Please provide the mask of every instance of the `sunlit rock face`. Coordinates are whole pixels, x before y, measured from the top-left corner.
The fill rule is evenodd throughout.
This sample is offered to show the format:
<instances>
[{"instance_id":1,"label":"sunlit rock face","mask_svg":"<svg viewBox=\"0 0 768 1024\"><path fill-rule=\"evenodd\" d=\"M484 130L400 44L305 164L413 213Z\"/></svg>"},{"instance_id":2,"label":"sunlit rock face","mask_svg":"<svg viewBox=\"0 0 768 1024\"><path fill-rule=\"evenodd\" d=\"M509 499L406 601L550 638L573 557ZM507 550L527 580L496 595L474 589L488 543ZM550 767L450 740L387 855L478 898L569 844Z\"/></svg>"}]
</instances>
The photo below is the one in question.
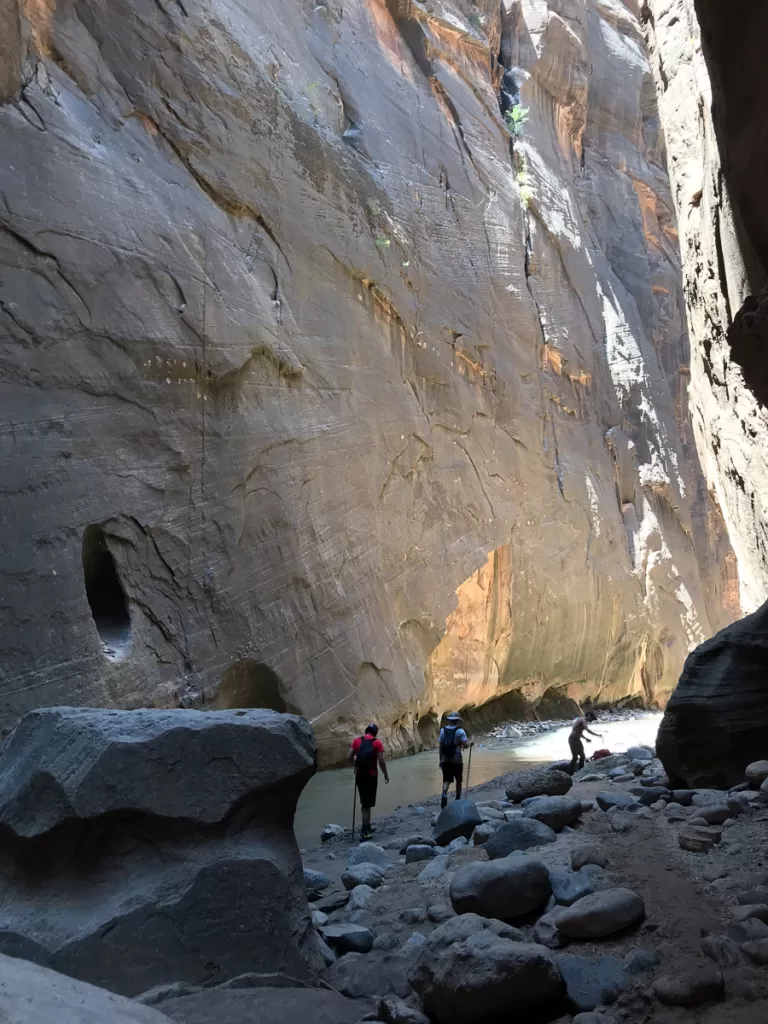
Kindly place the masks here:
<instances>
[{"instance_id":1,"label":"sunlit rock face","mask_svg":"<svg viewBox=\"0 0 768 1024\"><path fill-rule=\"evenodd\" d=\"M431 3L373 0L238 5L227 0L161 5L144 0L75 0L18 8L3 0L0 37L0 377L4 411L2 667L4 719L43 704L274 707L311 718L325 763L343 755L351 732L375 717L395 751L430 739L440 711L516 693L521 714L583 698L665 700L689 649L737 614L735 561L697 460L688 407L689 359L674 219L652 80L635 4L590 0Z\"/></svg>"}]
</instances>

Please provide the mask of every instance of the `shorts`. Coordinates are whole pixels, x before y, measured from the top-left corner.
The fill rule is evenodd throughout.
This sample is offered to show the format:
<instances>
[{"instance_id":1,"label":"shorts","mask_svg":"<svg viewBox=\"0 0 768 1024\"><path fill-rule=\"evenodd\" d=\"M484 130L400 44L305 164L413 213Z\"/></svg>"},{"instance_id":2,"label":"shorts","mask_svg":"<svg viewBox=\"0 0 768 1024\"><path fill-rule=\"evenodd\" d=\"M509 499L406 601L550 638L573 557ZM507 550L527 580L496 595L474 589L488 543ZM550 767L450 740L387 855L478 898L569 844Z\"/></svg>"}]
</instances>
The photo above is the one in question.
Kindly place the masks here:
<instances>
[{"instance_id":1,"label":"shorts","mask_svg":"<svg viewBox=\"0 0 768 1024\"><path fill-rule=\"evenodd\" d=\"M461 784L463 775L463 762L443 762L441 767L444 783L449 784L454 781L458 784Z\"/></svg>"},{"instance_id":2,"label":"shorts","mask_svg":"<svg viewBox=\"0 0 768 1024\"><path fill-rule=\"evenodd\" d=\"M378 775L363 774L356 776L356 785L359 793L361 808L368 809L375 807L378 781Z\"/></svg>"}]
</instances>

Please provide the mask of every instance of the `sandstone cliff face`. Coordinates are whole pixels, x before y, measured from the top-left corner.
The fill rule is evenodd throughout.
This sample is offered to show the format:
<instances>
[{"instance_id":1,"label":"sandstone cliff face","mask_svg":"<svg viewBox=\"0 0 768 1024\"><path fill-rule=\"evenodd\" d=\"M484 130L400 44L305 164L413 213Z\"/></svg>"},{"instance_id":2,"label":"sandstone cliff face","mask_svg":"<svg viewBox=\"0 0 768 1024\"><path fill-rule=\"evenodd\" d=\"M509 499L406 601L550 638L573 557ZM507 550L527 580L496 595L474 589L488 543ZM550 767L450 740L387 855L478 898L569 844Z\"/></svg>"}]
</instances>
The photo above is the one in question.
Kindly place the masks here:
<instances>
[{"instance_id":1,"label":"sandstone cliff face","mask_svg":"<svg viewBox=\"0 0 768 1024\"><path fill-rule=\"evenodd\" d=\"M707 481L723 512L738 560L742 605L749 612L768 598L768 400L764 353L767 336L764 289L768 281L768 203L765 198L768 147L764 129L768 84L765 43L768 28L768 8L739 0L731 5L709 0L649 0L643 8L658 92L661 118L669 141L669 167L679 222L689 326L694 341L691 360L691 399L694 429Z\"/></svg>"},{"instance_id":2,"label":"sandstone cliff face","mask_svg":"<svg viewBox=\"0 0 768 1024\"><path fill-rule=\"evenodd\" d=\"M734 616L734 560L697 463L686 400L688 354L672 211L652 83L635 8L613 0L516 0L420 4L409 0L288 0L281 4L68 0L18 9L2 0L3 48L11 54L0 85L0 384L4 411L2 695L6 721L35 706L57 703L221 707L253 704L300 711L313 720L325 761L343 752L351 729L376 716L395 749L406 749L430 732L440 711L519 691L523 711L545 696L665 699L689 648ZM499 112L499 98L529 110L519 136L512 140Z\"/></svg>"}]
</instances>

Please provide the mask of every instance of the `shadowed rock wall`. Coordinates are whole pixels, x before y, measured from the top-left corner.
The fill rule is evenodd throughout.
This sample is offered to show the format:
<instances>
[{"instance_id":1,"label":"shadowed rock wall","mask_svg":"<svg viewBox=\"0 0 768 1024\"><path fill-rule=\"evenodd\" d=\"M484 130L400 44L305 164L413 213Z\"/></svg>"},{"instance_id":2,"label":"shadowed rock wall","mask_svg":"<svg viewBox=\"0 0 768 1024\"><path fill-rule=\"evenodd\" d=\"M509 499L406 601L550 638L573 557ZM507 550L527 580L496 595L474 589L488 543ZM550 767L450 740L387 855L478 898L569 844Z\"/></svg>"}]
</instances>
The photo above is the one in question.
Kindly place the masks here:
<instances>
[{"instance_id":1,"label":"shadowed rock wall","mask_svg":"<svg viewBox=\"0 0 768 1024\"><path fill-rule=\"evenodd\" d=\"M768 405L764 351L767 338L765 289L768 282L768 201L764 190L768 166L768 143L764 129L768 87L768 68L764 52L768 21L766 5L740 0L728 5L712 0L648 0L643 10L657 85L661 117L669 142L669 166L680 229L688 320L694 341L691 362L691 402L695 435L708 483L723 511L738 560L742 605L750 612L768 598Z\"/></svg>"},{"instance_id":2,"label":"shadowed rock wall","mask_svg":"<svg viewBox=\"0 0 768 1024\"><path fill-rule=\"evenodd\" d=\"M345 751L350 730L376 716L396 750L413 746L441 710L523 688L533 704L552 685L605 700L636 692L663 701L690 646L733 617L735 569L718 511L708 496L692 442L686 396L688 356L672 210L650 71L634 6L611 0L518 0L419 4L405 0L262 4L71 0L19 9L2 0L0 107L0 398L3 408L1 700L5 722L42 703L227 707L246 702L307 714L327 762ZM527 107L521 135L512 141L498 110Z\"/></svg>"}]
</instances>

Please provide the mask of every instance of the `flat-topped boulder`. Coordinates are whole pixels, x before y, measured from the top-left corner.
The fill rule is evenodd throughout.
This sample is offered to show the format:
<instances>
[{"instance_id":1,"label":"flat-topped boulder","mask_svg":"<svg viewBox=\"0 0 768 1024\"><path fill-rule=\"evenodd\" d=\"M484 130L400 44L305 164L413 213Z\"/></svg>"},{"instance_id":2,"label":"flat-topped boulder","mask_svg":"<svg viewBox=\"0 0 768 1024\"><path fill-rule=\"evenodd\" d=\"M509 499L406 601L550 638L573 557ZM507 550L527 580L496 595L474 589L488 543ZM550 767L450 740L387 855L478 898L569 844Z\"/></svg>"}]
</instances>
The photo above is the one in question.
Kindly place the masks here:
<instances>
[{"instance_id":1,"label":"flat-topped boulder","mask_svg":"<svg viewBox=\"0 0 768 1024\"><path fill-rule=\"evenodd\" d=\"M212 712L51 708L30 713L19 723L0 754L0 924L0 952L17 955L128 996L171 982L203 983L213 977L220 981L248 972L282 972L302 978L322 968L322 959L308 910L302 865L293 832L293 816L298 796L315 769L315 742L311 726L303 719L266 710Z\"/></svg>"},{"instance_id":2,"label":"flat-topped boulder","mask_svg":"<svg viewBox=\"0 0 768 1024\"><path fill-rule=\"evenodd\" d=\"M433 830L433 837L437 845L445 846L455 839L462 837L469 839L475 828L483 823L482 819L475 804L469 800L459 799L451 802L441 811Z\"/></svg>"},{"instance_id":3,"label":"flat-topped boulder","mask_svg":"<svg viewBox=\"0 0 768 1024\"><path fill-rule=\"evenodd\" d=\"M315 772L315 745L311 727L305 719L261 709L208 712L189 710L116 710L60 707L32 711L18 723L0 756L0 824L22 838L39 836L72 819L94 819L106 814L134 812L174 820L184 819L203 824L219 823L246 795L252 797L292 782L301 788Z\"/></svg>"},{"instance_id":4,"label":"flat-topped boulder","mask_svg":"<svg viewBox=\"0 0 768 1024\"><path fill-rule=\"evenodd\" d=\"M530 797L564 795L569 791L573 783L569 774L565 771L556 768L543 766L524 769L515 772L509 777L506 787L506 795L510 801L519 802Z\"/></svg>"},{"instance_id":5,"label":"flat-topped boulder","mask_svg":"<svg viewBox=\"0 0 768 1024\"><path fill-rule=\"evenodd\" d=\"M445 922L433 931L422 948L410 971L410 983L422 999L427 1012L443 1024L463 1024L470 1021L498 1020L503 1016L521 1020L536 1007L552 1003L563 994L564 985L551 953L542 946L521 941L523 934L497 920L487 920L472 914L465 914Z\"/></svg>"}]
</instances>

